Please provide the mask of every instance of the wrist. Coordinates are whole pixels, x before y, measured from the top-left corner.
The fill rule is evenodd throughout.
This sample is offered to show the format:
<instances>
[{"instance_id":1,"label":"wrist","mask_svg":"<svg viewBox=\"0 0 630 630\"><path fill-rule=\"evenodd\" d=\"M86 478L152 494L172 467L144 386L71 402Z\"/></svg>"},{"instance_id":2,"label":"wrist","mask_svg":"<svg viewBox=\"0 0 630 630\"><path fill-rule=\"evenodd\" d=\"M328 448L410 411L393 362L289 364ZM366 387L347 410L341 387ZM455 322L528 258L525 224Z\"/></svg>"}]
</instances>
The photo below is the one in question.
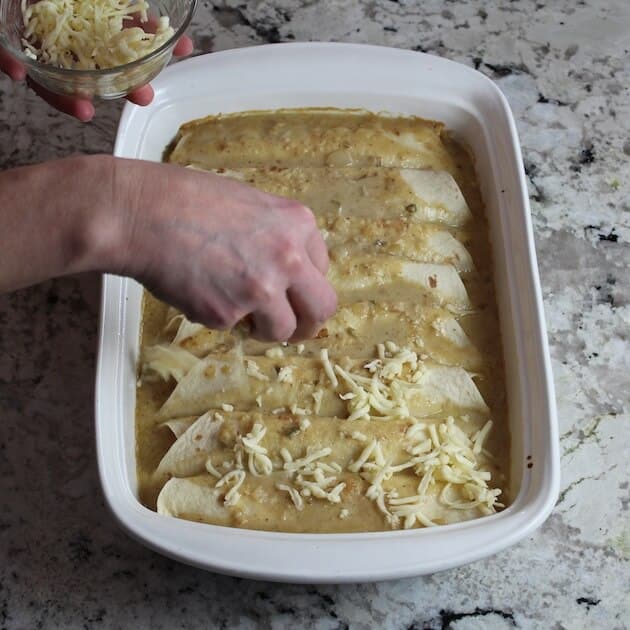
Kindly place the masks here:
<instances>
[{"instance_id":1,"label":"wrist","mask_svg":"<svg viewBox=\"0 0 630 630\"><path fill-rule=\"evenodd\" d=\"M119 162L128 164L132 161L121 161L109 155L95 155L76 158L77 177L82 177L82 183L78 185L85 193L85 198L74 205L76 214L71 222L67 245L69 256L67 273L94 271L109 273L122 273L127 265L131 227L133 223L133 216L130 179Z\"/></svg>"},{"instance_id":2,"label":"wrist","mask_svg":"<svg viewBox=\"0 0 630 630\"><path fill-rule=\"evenodd\" d=\"M0 174L0 292L30 285L52 277L86 271L110 271L117 273L124 261L128 220L125 192L116 180L116 160L109 156L80 156L9 170Z\"/></svg>"}]
</instances>

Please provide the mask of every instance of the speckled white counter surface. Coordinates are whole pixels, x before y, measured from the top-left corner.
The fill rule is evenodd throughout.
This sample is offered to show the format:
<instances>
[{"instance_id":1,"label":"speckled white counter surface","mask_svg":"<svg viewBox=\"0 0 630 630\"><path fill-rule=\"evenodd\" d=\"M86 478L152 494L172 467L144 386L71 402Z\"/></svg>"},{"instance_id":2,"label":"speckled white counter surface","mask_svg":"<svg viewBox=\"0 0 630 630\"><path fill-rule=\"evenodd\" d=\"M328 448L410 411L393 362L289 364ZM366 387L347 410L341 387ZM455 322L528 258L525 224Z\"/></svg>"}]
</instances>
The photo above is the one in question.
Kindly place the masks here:
<instances>
[{"instance_id":1,"label":"speckled white counter surface","mask_svg":"<svg viewBox=\"0 0 630 630\"><path fill-rule=\"evenodd\" d=\"M476 67L496 81L511 102L519 128L527 170L558 398L563 476L561 497L549 521L531 538L489 560L429 577L377 584L319 587L279 585L220 577L181 565L150 552L121 533L105 508L98 483L93 442L93 390L99 283L97 276L62 279L0 298L0 628L318 628L438 629L443 628L630 628L630 354L629 350L630 298L630 5L627 0L450 1L374 0L259 0L251 2L201 2L192 31L199 52L279 41L330 40L381 44L427 51ZM83 126L51 110L22 86L0 79L0 165L3 169L80 152L111 152L120 104L100 105L96 122Z\"/></svg>"}]
</instances>

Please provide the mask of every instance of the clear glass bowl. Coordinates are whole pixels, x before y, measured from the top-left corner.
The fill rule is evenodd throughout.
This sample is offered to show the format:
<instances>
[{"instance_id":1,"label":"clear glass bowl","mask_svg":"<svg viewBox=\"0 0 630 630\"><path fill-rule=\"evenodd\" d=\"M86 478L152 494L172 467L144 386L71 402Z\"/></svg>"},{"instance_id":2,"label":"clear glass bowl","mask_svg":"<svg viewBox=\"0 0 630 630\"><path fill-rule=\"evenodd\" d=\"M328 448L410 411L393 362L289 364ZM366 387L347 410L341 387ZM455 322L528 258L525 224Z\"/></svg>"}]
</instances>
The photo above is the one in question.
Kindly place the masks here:
<instances>
[{"instance_id":1,"label":"clear glass bowl","mask_svg":"<svg viewBox=\"0 0 630 630\"><path fill-rule=\"evenodd\" d=\"M97 97L105 100L114 99L124 96L136 88L149 82L167 65L172 56L173 48L188 26L196 8L197 0L149 0L150 9L149 13L150 17L167 16L175 33L169 40L152 52L137 60L120 66L97 70L65 69L33 60L24 54L21 42L23 23L20 0L0 0L0 45L25 66L28 74L34 81L51 91L60 94L85 97Z\"/></svg>"}]
</instances>

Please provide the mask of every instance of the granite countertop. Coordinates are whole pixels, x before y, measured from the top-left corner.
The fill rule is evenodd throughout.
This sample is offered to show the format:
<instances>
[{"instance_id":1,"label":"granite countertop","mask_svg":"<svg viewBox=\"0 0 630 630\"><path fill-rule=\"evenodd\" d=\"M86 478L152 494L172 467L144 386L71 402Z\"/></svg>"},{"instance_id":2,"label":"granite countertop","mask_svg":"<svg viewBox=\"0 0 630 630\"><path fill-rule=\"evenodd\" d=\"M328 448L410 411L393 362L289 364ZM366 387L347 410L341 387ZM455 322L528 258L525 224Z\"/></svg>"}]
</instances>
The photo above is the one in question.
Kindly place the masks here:
<instances>
[{"instance_id":1,"label":"granite countertop","mask_svg":"<svg viewBox=\"0 0 630 630\"><path fill-rule=\"evenodd\" d=\"M62 279L0 297L0 627L5 628L345 628L630 628L630 414L628 333L630 321L628 270L630 263L630 6L626 0L448 0L416 2L409 0L257 0L249 3L230 1L201 3L191 30L199 53L268 42L318 40L365 42L427 51L473 66L493 79L510 100L520 132L531 200L557 394L562 452L562 490L557 506L544 526L528 539L488 560L428 577L364 585L328 586L289 586L217 576L167 560L131 540L118 527L103 504L95 462L93 427L93 394L99 279L95 274ZM24 87L0 79L0 164L3 169L80 152L111 152L121 104L100 104L96 121L85 126L49 109Z\"/></svg>"}]
</instances>

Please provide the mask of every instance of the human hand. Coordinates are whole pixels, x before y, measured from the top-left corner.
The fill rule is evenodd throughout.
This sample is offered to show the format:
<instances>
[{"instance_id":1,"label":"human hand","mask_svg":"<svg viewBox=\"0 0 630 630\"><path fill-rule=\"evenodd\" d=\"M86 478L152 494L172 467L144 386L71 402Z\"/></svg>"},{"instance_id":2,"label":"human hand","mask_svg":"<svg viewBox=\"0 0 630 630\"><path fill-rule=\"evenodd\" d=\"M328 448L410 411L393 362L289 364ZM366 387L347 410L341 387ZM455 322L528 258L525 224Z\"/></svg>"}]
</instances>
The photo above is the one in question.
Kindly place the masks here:
<instances>
[{"instance_id":1,"label":"human hand","mask_svg":"<svg viewBox=\"0 0 630 630\"><path fill-rule=\"evenodd\" d=\"M115 160L115 188L123 197L114 204L126 212L125 237L117 249L115 271L138 279L158 297L179 308L193 320L217 329L230 328L247 315L251 315L253 336L262 340L296 340L313 336L336 310L336 294L324 276L329 268L327 249L311 212L300 203L261 192L229 178L175 166L136 161Z\"/></svg>"},{"instance_id":2,"label":"human hand","mask_svg":"<svg viewBox=\"0 0 630 630\"><path fill-rule=\"evenodd\" d=\"M96 271L130 275L142 282L159 297L181 309L187 316L212 328L229 328L250 314L254 336L262 340L293 340L313 336L336 309L336 294L326 278L329 254L310 211L297 202L264 193L231 179L176 166L94 155L78 156L0 172L0 224L7 228L0 231L0 292L12 290L65 274Z\"/></svg>"},{"instance_id":3,"label":"human hand","mask_svg":"<svg viewBox=\"0 0 630 630\"><path fill-rule=\"evenodd\" d=\"M5 50L0 47L0 70L16 82L26 79L30 87L45 101L56 109L72 116L83 122L88 122L94 117L95 113L94 105L90 99L61 95L52 92L28 78L25 66L12 56ZM148 105L152 101L154 94L151 85L144 85L129 93L126 98L131 102L143 106ZM183 36L174 47L173 54L178 57L184 57L190 55L193 50L192 40L187 36Z\"/></svg>"}]
</instances>

